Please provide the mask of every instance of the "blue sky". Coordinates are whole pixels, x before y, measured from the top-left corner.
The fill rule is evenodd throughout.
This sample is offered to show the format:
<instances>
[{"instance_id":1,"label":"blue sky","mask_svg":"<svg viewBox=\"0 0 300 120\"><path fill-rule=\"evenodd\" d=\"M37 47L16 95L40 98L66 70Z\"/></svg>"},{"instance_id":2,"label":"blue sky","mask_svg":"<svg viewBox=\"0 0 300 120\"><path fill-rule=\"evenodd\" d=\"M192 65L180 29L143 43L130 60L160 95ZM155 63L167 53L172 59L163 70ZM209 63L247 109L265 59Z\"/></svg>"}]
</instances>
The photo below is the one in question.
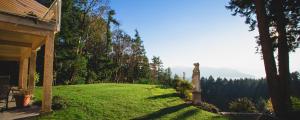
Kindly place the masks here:
<instances>
[{"instance_id":1,"label":"blue sky","mask_svg":"<svg viewBox=\"0 0 300 120\"><path fill-rule=\"evenodd\" d=\"M134 34L134 29L138 29L144 42L148 57L156 56L160 56L163 62L165 67L169 67L173 68L178 67L193 67L193 62L199 62L200 66L216 68L228 68L237 70L241 72L254 75L258 77L264 76L264 71L263 62L259 54L255 54L256 48L254 36L258 35L257 31L249 32L248 25L244 24L244 18L237 16L231 16L231 12L225 9L225 4L226 6L229 0L111 0L110 6L117 12L116 18L120 21L121 25L120 28L132 35ZM300 52L298 49L295 53L291 53L291 71L300 70Z\"/></svg>"}]
</instances>

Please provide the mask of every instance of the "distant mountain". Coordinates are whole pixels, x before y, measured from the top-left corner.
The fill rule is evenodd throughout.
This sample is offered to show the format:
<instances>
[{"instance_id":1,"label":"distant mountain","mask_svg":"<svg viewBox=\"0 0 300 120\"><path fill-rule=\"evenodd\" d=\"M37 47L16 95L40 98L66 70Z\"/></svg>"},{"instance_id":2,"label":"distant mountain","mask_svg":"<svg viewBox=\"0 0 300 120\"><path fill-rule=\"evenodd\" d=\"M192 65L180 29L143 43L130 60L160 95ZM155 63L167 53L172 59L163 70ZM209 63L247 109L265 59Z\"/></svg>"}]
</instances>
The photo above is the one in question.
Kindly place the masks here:
<instances>
[{"instance_id":1,"label":"distant mountain","mask_svg":"<svg viewBox=\"0 0 300 120\"><path fill-rule=\"evenodd\" d=\"M238 78L257 78L253 75L248 74L244 73L243 73L237 70L225 68L216 68L204 67L200 67L200 76L203 77L209 77L210 75L214 77L215 78L219 77L224 78L233 78L231 79ZM186 79L191 79L192 75L193 68L191 67L173 67L175 68L171 68L174 75L175 74L176 74L182 77L183 76L183 72L185 72L186 76L185 74Z\"/></svg>"}]
</instances>

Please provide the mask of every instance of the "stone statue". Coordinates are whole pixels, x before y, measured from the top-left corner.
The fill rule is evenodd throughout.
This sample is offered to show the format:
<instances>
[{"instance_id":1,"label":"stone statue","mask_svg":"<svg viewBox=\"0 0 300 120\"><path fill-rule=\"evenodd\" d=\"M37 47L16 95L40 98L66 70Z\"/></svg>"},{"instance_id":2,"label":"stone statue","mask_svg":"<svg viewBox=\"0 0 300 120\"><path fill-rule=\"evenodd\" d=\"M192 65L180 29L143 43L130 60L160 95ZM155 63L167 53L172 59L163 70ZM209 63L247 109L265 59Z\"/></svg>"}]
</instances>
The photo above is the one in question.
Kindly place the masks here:
<instances>
[{"instance_id":1,"label":"stone statue","mask_svg":"<svg viewBox=\"0 0 300 120\"><path fill-rule=\"evenodd\" d=\"M193 104L197 105L201 104L201 91L200 76L199 63L194 63L194 67L195 65L193 72L192 77L193 93L192 91L193 95Z\"/></svg>"},{"instance_id":2,"label":"stone statue","mask_svg":"<svg viewBox=\"0 0 300 120\"><path fill-rule=\"evenodd\" d=\"M201 91L200 84L200 76L199 63L194 63L194 67L195 66L193 70L192 78L193 90L194 91L200 92Z\"/></svg>"}]
</instances>

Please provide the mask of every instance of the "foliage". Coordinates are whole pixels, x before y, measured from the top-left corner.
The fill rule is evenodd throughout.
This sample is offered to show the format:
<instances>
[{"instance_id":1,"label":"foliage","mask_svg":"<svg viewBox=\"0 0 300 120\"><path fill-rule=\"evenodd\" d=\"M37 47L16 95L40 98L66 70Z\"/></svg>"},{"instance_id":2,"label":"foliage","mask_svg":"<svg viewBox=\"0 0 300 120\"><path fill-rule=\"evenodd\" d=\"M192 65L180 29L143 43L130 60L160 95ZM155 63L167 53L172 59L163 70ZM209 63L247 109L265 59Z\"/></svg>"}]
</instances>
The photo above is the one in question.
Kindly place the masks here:
<instances>
[{"instance_id":1,"label":"foliage","mask_svg":"<svg viewBox=\"0 0 300 120\"><path fill-rule=\"evenodd\" d=\"M229 109L234 112L257 112L257 110L253 102L247 98L240 98L238 99L237 99L229 103Z\"/></svg>"},{"instance_id":2,"label":"foliage","mask_svg":"<svg viewBox=\"0 0 300 120\"><path fill-rule=\"evenodd\" d=\"M153 56L152 60L151 58L152 62L150 65L151 65L152 75L152 79L157 81L157 83L161 82L158 80L160 80L160 76L163 70L163 66L162 65L163 63L161 59L159 59L161 58L157 56Z\"/></svg>"},{"instance_id":3,"label":"foliage","mask_svg":"<svg viewBox=\"0 0 300 120\"><path fill-rule=\"evenodd\" d=\"M58 110L65 109L66 108L68 103L67 104L67 99L66 101L63 97L59 96L53 96L52 101L52 109L54 110Z\"/></svg>"},{"instance_id":4,"label":"foliage","mask_svg":"<svg viewBox=\"0 0 300 120\"><path fill-rule=\"evenodd\" d=\"M300 2L297 0L286 0L283 5L285 6L284 13L286 18L285 21L288 27L287 31L287 35L288 43L289 50L295 52L295 49L297 49L299 45L299 21L300 11L299 13L300 7ZM235 16L240 15L241 17L245 17L245 24L249 24L250 31L256 30L255 29L258 23L255 17L255 8L255 2L250 0L230 0L229 5L225 7L234 13L231 14ZM273 42L274 52L278 47L278 36L274 34L279 30L275 28L279 26L276 25L276 19L277 19L275 14L277 13L275 9L279 9L275 7L274 8L274 4L275 0L266 0L265 5L264 5L267 12L267 16L269 21L268 26L270 29L270 35ZM260 52L261 49L259 48L261 45L258 38L258 51L256 52Z\"/></svg>"},{"instance_id":5,"label":"foliage","mask_svg":"<svg viewBox=\"0 0 300 120\"><path fill-rule=\"evenodd\" d=\"M207 103L208 102L202 102L199 107L204 110L215 113L219 113L219 110L215 105Z\"/></svg>"},{"instance_id":6,"label":"foliage","mask_svg":"<svg viewBox=\"0 0 300 120\"><path fill-rule=\"evenodd\" d=\"M228 111L228 103L235 99L246 97L252 99L255 104L257 109L261 112L265 112L266 108L265 107L269 98L268 92L267 83L266 79L260 78L262 79L252 79L248 78L234 79L218 78L216 79L212 77L206 78L202 77L201 80L202 95L202 99L207 102L215 105L219 108L224 111ZM300 83L298 77L294 77L291 82L292 87L291 91L291 95L294 96L299 97L300 91L299 93ZM296 76L294 75L298 72L293 72L290 76ZM175 77L174 77L175 82L176 81ZM179 77L178 76L177 79L179 79Z\"/></svg>"},{"instance_id":7,"label":"foliage","mask_svg":"<svg viewBox=\"0 0 300 120\"><path fill-rule=\"evenodd\" d=\"M148 79L140 79L138 82L138 84L149 84L150 80Z\"/></svg>"},{"instance_id":8,"label":"foliage","mask_svg":"<svg viewBox=\"0 0 300 120\"><path fill-rule=\"evenodd\" d=\"M267 84L265 79L251 79L247 78L235 79L218 78L216 79L212 77L206 78L202 77L201 80L201 85L202 93L201 91L202 99L207 102L215 105L219 108L224 111L228 111L228 103L235 99L246 97L255 100L254 102L257 104L259 103L261 99L266 100L268 97L268 93Z\"/></svg>"},{"instance_id":9,"label":"foliage","mask_svg":"<svg viewBox=\"0 0 300 120\"><path fill-rule=\"evenodd\" d=\"M191 88L192 90L192 85L189 81L185 80L178 80L176 84L176 89L182 97L187 98L185 99L190 100L192 99Z\"/></svg>"},{"instance_id":10,"label":"foliage","mask_svg":"<svg viewBox=\"0 0 300 120\"><path fill-rule=\"evenodd\" d=\"M114 63L115 63L116 67L116 71L114 73L114 81L118 83L119 82L134 83L138 83L140 79L141 80L144 79L148 79L150 74L149 62L147 57L146 56L146 52L142 43L142 41L138 31L136 30L135 38L133 38L121 30L115 30L113 33L113 51L111 55Z\"/></svg>"},{"instance_id":11,"label":"foliage","mask_svg":"<svg viewBox=\"0 0 300 120\"><path fill-rule=\"evenodd\" d=\"M61 31L56 35L55 44L54 79L54 85L67 84L78 84L91 83L108 82L137 83L143 79L148 79L150 76L150 70L149 63L143 43L143 42L138 30L135 30L135 35L132 37L117 27L120 25L118 21L115 17L116 12L108 6L108 0L95 0L91 1L87 0L80 1L76 0L64 0L62 3ZM38 55L37 60L38 63L43 63L44 47L42 47ZM37 1L48 7L52 2L52 0L39 0ZM38 64L37 68L39 73L43 73L43 64Z\"/></svg>"},{"instance_id":12,"label":"foliage","mask_svg":"<svg viewBox=\"0 0 300 120\"><path fill-rule=\"evenodd\" d=\"M271 100L272 99L268 99L268 100L265 107L266 107L267 111L272 112L274 112L273 106Z\"/></svg>"},{"instance_id":13,"label":"foliage","mask_svg":"<svg viewBox=\"0 0 300 120\"><path fill-rule=\"evenodd\" d=\"M292 96L291 99L292 103L292 107L294 111L300 111L300 98L298 97Z\"/></svg>"},{"instance_id":14,"label":"foliage","mask_svg":"<svg viewBox=\"0 0 300 120\"><path fill-rule=\"evenodd\" d=\"M67 108L68 104L69 104L68 102L64 97L55 95L54 97L53 95L52 102L52 109L55 110L59 110ZM35 95L34 100L32 104L36 106L42 106L42 102L40 97L42 96L36 96Z\"/></svg>"},{"instance_id":15,"label":"foliage","mask_svg":"<svg viewBox=\"0 0 300 120\"><path fill-rule=\"evenodd\" d=\"M257 108L258 112L259 112L263 113L268 112L267 107L266 107L268 103L267 104L268 101L262 98L258 98L260 99L256 100L255 107Z\"/></svg>"},{"instance_id":16,"label":"foliage","mask_svg":"<svg viewBox=\"0 0 300 120\"><path fill-rule=\"evenodd\" d=\"M40 74L37 72L34 73L34 78L35 84L38 84L40 80Z\"/></svg>"},{"instance_id":17,"label":"foliage","mask_svg":"<svg viewBox=\"0 0 300 120\"><path fill-rule=\"evenodd\" d=\"M211 113L206 111L187 104L178 97L174 89L163 89L153 85L129 84L117 84L105 83L101 84L76 85L62 86L53 86L53 96L59 96L67 102L67 109L57 110L59 111L54 111L50 114L45 116L41 116L40 119L97 119L102 118L115 120L124 119L133 119L142 117L151 119L184 119L188 120L199 119L207 119L226 120L226 118L217 114ZM37 98L37 100L41 100L42 90L41 86L35 90L35 95Z\"/></svg>"}]
</instances>

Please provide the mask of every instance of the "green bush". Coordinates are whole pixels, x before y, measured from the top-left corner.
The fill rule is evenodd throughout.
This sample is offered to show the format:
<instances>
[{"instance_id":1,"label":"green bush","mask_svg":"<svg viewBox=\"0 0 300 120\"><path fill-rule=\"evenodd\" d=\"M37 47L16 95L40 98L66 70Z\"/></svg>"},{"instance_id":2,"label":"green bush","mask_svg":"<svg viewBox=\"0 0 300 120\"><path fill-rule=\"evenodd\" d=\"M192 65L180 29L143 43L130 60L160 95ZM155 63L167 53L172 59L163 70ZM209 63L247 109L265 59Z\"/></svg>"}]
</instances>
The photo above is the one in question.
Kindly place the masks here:
<instances>
[{"instance_id":1,"label":"green bush","mask_svg":"<svg viewBox=\"0 0 300 120\"><path fill-rule=\"evenodd\" d=\"M138 79L138 84L150 84L150 83L149 79L140 79L139 81Z\"/></svg>"},{"instance_id":2,"label":"green bush","mask_svg":"<svg viewBox=\"0 0 300 120\"><path fill-rule=\"evenodd\" d=\"M229 103L229 110L235 112L257 112L257 110L253 102L247 98L239 98Z\"/></svg>"},{"instance_id":3,"label":"green bush","mask_svg":"<svg viewBox=\"0 0 300 120\"><path fill-rule=\"evenodd\" d=\"M39 83L40 79L40 74L37 72L34 73L34 77L35 85L37 85Z\"/></svg>"},{"instance_id":4,"label":"green bush","mask_svg":"<svg viewBox=\"0 0 300 120\"><path fill-rule=\"evenodd\" d=\"M255 107L256 107L258 111L264 113L262 112L267 112L268 110L266 106L268 101L262 98L259 98L256 103Z\"/></svg>"},{"instance_id":5,"label":"green bush","mask_svg":"<svg viewBox=\"0 0 300 120\"><path fill-rule=\"evenodd\" d=\"M90 84L95 83L96 80L97 82L97 74L93 71L89 71L88 74L87 79L87 83Z\"/></svg>"},{"instance_id":6,"label":"green bush","mask_svg":"<svg viewBox=\"0 0 300 120\"><path fill-rule=\"evenodd\" d=\"M297 97L292 96L291 98L293 110L296 111L300 111L300 99Z\"/></svg>"},{"instance_id":7,"label":"green bush","mask_svg":"<svg viewBox=\"0 0 300 120\"><path fill-rule=\"evenodd\" d=\"M268 99L265 106L268 112L274 112L273 106L271 100L272 99Z\"/></svg>"},{"instance_id":8,"label":"green bush","mask_svg":"<svg viewBox=\"0 0 300 120\"><path fill-rule=\"evenodd\" d=\"M67 102L67 101L60 96L53 96L52 101L52 109L55 110L65 109L66 108L68 103ZM32 103L32 104L36 106L42 106L42 101L41 100L37 100Z\"/></svg>"},{"instance_id":9,"label":"green bush","mask_svg":"<svg viewBox=\"0 0 300 120\"><path fill-rule=\"evenodd\" d=\"M218 113L219 111L219 107L218 109L215 105L204 102L203 102L199 105L201 106L197 106L204 110L215 113Z\"/></svg>"},{"instance_id":10,"label":"green bush","mask_svg":"<svg viewBox=\"0 0 300 120\"><path fill-rule=\"evenodd\" d=\"M176 87L175 87L178 92L179 92L180 96L181 96L189 100L191 100L192 96L191 98L191 93L192 85L189 81L185 80L177 80L176 83Z\"/></svg>"},{"instance_id":11,"label":"green bush","mask_svg":"<svg viewBox=\"0 0 300 120\"><path fill-rule=\"evenodd\" d=\"M67 101L60 96L53 96L52 101L52 109L55 110L65 109L67 106Z\"/></svg>"}]
</instances>

